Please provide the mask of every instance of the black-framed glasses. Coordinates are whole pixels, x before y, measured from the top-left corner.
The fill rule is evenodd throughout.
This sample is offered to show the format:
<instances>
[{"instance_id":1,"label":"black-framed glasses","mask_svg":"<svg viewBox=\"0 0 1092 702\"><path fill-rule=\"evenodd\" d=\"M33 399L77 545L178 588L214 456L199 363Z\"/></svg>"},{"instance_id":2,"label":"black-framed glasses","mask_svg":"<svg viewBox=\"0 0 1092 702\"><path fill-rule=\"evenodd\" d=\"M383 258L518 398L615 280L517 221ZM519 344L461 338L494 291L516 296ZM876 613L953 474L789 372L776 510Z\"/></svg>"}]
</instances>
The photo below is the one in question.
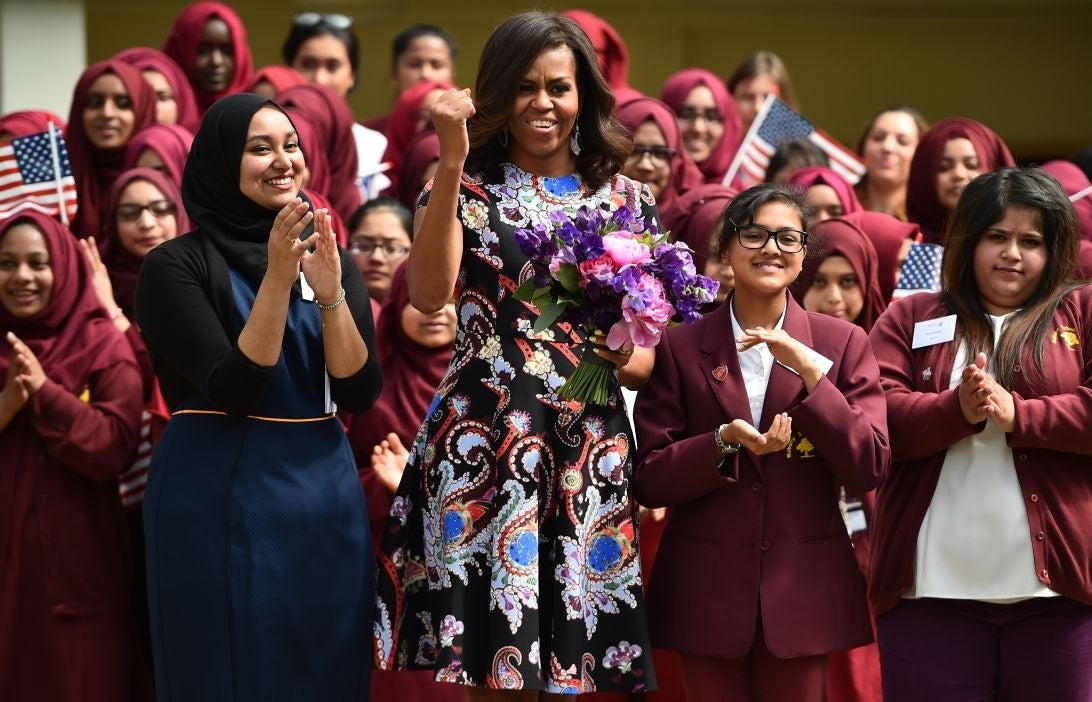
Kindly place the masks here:
<instances>
[{"instance_id":1,"label":"black-framed glasses","mask_svg":"<svg viewBox=\"0 0 1092 702\"><path fill-rule=\"evenodd\" d=\"M155 218L162 218L175 213L176 209L174 203L166 199L158 199L145 204L130 203L118 204L116 212L117 216L120 220L129 222L138 220L146 208Z\"/></svg>"},{"instance_id":2,"label":"black-framed glasses","mask_svg":"<svg viewBox=\"0 0 1092 702\"><path fill-rule=\"evenodd\" d=\"M391 241L385 242L359 241L352 241L348 248L350 253L368 256L372 255L377 250L382 251L385 256L403 256L409 253L411 247Z\"/></svg>"},{"instance_id":3,"label":"black-framed glasses","mask_svg":"<svg viewBox=\"0 0 1092 702\"><path fill-rule=\"evenodd\" d=\"M313 12L305 12L294 15L293 22L295 26L311 28L321 25L328 27L335 30L347 30L351 28L353 24L353 19L347 15L341 14L325 14Z\"/></svg>"},{"instance_id":4,"label":"black-framed glasses","mask_svg":"<svg viewBox=\"0 0 1092 702\"><path fill-rule=\"evenodd\" d=\"M752 249L762 249L772 237L776 246L784 253L798 253L806 246L808 234L804 231L790 228L779 229L775 231L756 224L736 225L733 220L729 220L735 231L740 244L745 248Z\"/></svg>"},{"instance_id":5,"label":"black-framed glasses","mask_svg":"<svg viewBox=\"0 0 1092 702\"><path fill-rule=\"evenodd\" d=\"M702 110L698 110L690 107L683 107L676 112L677 119L681 122L691 122L696 121L699 117L708 122L722 123L725 119L725 115L715 108L710 108Z\"/></svg>"},{"instance_id":6,"label":"black-framed glasses","mask_svg":"<svg viewBox=\"0 0 1092 702\"><path fill-rule=\"evenodd\" d=\"M668 164L673 157L677 154L677 150L667 147L657 146L653 147L637 146L635 145L626 162L633 164L638 163L646 154L655 162L664 165Z\"/></svg>"}]
</instances>

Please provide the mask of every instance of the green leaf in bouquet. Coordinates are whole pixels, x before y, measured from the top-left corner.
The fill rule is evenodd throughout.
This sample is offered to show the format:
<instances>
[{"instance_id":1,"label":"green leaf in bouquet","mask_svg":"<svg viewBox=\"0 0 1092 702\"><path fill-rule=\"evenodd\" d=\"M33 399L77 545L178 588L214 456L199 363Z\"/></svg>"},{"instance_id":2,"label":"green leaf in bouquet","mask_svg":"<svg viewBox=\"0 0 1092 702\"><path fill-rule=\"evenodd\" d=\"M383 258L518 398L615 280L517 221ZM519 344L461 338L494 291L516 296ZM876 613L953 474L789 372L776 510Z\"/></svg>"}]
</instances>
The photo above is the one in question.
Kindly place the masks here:
<instances>
[{"instance_id":1,"label":"green leaf in bouquet","mask_svg":"<svg viewBox=\"0 0 1092 702\"><path fill-rule=\"evenodd\" d=\"M534 300L537 290L534 277L529 277L514 291L513 295L516 299L529 302Z\"/></svg>"},{"instance_id":2,"label":"green leaf in bouquet","mask_svg":"<svg viewBox=\"0 0 1092 702\"><path fill-rule=\"evenodd\" d=\"M552 301L543 308L540 308L541 311L533 326L534 332L539 333L543 332L555 323L565 311L568 305L560 301Z\"/></svg>"},{"instance_id":3,"label":"green leaf in bouquet","mask_svg":"<svg viewBox=\"0 0 1092 702\"><path fill-rule=\"evenodd\" d=\"M577 267L571 264L560 265L555 277L558 281L567 291L575 293L580 292L580 284L581 276Z\"/></svg>"},{"instance_id":4,"label":"green leaf in bouquet","mask_svg":"<svg viewBox=\"0 0 1092 702\"><path fill-rule=\"evenodd\" d=\"M543 310L551 304L554 298L550 287L536 289L531 301L539 310Z\"/></svg>"}]
</instances>

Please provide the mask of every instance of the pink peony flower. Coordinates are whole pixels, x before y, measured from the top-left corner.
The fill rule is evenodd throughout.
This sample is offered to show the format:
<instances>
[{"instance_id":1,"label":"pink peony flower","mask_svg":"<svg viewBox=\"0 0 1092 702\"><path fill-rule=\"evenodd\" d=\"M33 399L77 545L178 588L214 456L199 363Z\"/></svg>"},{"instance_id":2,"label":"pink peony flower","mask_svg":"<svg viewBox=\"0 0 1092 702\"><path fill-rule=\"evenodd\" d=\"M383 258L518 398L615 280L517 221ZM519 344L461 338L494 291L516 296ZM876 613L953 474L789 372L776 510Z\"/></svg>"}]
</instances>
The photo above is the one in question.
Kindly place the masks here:
<instances>
[{"instance_id":1,"label":"pink peony flower","mask_svg":"<svg viewBox=\"0 0 1092 702\"><path fill-rule=\"evenodd\" d=\"M668 327L675 310L667 299L662 284L651 275L644 274L635 289L629 290L622 300L622 319L613 325L607 335L607 344L610 349L629 348L635 345L647 348L655 347L659 342L663 329Z\"/></svg>"},{"instance_id":2,"label":"pink peony flower","mask_svg":"<svg viewBox=\"0 0 1092 702\"><path fill-rule=\"evenodd\" d=\"M625 265L632 264L641 264L651 259L651 253L646 245L633 238L633 233L618 231L603 235L603 244L606 254L613 263L616 272Z\"/></svg>"}]
</instances>

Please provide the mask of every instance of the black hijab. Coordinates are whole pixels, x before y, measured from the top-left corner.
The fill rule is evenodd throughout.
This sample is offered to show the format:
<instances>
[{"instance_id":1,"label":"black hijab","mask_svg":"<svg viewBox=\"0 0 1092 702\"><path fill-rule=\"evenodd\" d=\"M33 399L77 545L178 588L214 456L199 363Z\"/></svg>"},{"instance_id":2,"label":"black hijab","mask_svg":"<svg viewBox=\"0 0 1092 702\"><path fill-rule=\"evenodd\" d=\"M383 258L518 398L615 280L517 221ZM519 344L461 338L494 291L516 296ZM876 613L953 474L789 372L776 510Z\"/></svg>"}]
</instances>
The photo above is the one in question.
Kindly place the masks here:
<instances>
[{"instance_id":1,"label":"black hijab","mask_svg":"<svg viewBox=\"0 0 1092 702\"><path fill-rule=\"evenodd\" d=\"M209 108L194 139L185 167L182 183L182 197L185 209L198 230L203 233L228 264L252 280L262 280L267 268L269 235L279 210L269 210L244 195L239 188L241 166L247 135L252 118L262 108L271 107L282 112L291 120L283 109L273 101L255 94L241 93L222 98ZM307 238L313 231L313 226L309 225L300 238ZM303 191L297 195L310 203Z\"/></svg>"}]
</instances>

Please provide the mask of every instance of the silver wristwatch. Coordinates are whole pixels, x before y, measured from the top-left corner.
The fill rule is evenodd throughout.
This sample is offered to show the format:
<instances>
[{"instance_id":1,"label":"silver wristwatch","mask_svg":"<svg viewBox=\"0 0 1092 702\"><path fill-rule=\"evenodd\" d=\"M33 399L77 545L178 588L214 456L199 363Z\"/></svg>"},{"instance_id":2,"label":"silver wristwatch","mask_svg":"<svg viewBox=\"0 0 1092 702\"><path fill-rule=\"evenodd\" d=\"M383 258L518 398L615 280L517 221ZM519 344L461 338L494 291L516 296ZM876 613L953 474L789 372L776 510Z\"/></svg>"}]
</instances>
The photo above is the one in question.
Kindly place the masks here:
<instances>
[{"instance_id":1,"label":"silver wristwatch","mask_svg":"<svg viewBox=\"0 0 1092 702\"><path fill-rule=\"evenodd\" d=\"M716 446L722 455L729 455L737 453L740 448L740 444L729 444L724 442L722 438L722 433L728 425L726 424L722 424L714 431L714 439Z\"/></svg>"}]
</instances>

